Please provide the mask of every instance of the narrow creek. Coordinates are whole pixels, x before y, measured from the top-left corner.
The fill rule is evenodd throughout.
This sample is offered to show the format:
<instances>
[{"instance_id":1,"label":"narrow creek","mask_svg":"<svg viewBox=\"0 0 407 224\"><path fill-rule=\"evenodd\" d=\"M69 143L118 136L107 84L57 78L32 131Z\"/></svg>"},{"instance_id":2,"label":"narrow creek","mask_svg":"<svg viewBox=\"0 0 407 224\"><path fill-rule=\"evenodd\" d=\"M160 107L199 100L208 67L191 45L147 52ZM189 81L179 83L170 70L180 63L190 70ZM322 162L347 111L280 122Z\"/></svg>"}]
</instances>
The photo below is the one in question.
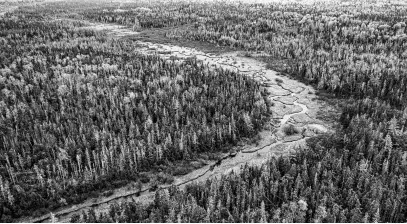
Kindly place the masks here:
<instances>
[{"instance_id":1,"label":"narrow creek","mask_svg":"<svg viewBox=\"0 0 407 224\"><path fill-rule=\"evenodd\" d=\"M298 99L293 102L293 105L298 106L300 106L302 109L302 111L290 114L288 114L284 115L282 119L281 120L280 125L282 125L286 124L289 119L293 116L299 114L304 114L308 111L308 107L306 105L299 103L298 104ZM295 93L293 93L290 95L295 97Z\"/></svg>"}]
</instances>

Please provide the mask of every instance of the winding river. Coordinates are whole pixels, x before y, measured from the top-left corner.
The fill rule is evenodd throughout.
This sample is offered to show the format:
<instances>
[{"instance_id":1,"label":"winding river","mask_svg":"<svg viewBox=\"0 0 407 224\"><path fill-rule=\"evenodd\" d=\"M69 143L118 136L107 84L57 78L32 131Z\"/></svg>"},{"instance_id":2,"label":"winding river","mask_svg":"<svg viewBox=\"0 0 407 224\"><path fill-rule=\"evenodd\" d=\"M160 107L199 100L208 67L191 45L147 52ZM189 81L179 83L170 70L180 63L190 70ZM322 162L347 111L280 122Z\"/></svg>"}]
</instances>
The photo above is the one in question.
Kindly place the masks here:
<instances>
[{"instance_id":1,"label":"winding river","mask_svg":"<svg viewBox=\"0 0 407 224\"><path fill-rule=\"evenodd\" d=\"M305 105L297 102L298 100L298 99L293 102L293 105L298 106L299 106L303 109L299 112L293 113L292 114L288 114L284 115L280 122L280 125L282 125L286 124L289 119L293 116L299 114L304 114L308 111L308 107ZM291 96L295 96L295 93L292 93Z\"/></svg>"}]
</instances>

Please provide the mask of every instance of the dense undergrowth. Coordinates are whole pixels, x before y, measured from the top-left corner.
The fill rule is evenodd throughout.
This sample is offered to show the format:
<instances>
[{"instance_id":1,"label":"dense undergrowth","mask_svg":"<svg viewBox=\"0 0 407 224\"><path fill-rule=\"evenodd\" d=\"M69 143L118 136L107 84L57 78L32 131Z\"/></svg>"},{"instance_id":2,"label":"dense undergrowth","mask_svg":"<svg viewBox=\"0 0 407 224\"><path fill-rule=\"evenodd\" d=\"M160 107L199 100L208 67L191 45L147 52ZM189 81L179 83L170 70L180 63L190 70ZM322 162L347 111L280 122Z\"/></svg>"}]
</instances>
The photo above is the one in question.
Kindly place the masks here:
<instances>
[{"instance_id":1,"label":"dense undergrowth","mask_svg":"<svg viewBox=\"0 0 407 224\"><path fill-rule=\"evenodd\" d=\"M219 69L212 69L194 60L181 63L177 61L166 61L156 56L144 56L137 53L137 47L131 41L107 39L101 34L81 28L82 23L73 21L48 21L39 13L23 11L0 19L0 183L1 190L0 199L0 220L7 221L25 215L40 214L67 204L77 203L95 194L95 191L121 186L131 181L139 181L145 177L139 175L159 167L171 166L173 162L193 159L203 152L219 152L225 147L237 143L240 139L253 137L261 129L271 113L265 95L258 82L239 74Z\"/></svg>"}]
</instances>

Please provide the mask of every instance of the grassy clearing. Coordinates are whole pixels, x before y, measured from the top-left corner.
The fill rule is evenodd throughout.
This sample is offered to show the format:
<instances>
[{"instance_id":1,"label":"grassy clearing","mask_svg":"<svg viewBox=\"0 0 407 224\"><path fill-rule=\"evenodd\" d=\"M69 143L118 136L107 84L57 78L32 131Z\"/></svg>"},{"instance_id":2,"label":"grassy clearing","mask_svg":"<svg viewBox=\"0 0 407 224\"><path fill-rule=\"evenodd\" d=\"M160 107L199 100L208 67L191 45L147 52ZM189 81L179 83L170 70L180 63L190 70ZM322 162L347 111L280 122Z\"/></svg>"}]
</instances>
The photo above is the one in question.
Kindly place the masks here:
<instances>
[{"instance_id":1,"label":"grassy clearing","mask_svg":"<svg viewBox=\"0 0 407 224\"><path fill-rule=\"evenodd\" d=\"M178 27L155 28L145 29L141 30L139 34L130 36L125 38L136 41L152 42L153 43L163 44L176 45L181 47L185 47L192 48L199 50L205 53L217 54L221 54L230 52L235 51L235 49L206 42L194 41L182 37L176 38L170 38L166 37L165 33L172 29L192 29L192 27L185 25L186 26Z\"/></svg>"}]
</instances>

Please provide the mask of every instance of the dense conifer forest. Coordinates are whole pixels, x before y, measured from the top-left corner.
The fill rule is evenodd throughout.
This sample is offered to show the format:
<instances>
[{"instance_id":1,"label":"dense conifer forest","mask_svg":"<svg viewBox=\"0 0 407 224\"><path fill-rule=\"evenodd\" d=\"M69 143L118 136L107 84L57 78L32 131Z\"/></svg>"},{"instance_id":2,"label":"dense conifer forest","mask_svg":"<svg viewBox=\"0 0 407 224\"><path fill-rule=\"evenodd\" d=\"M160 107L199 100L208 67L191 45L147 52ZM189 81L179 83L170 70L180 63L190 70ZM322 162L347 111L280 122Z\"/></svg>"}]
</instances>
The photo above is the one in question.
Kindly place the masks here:
<instances>
[{"instance_id":1,"label":"dense conifer forest","mask_svg":"<svg viewBox=\"0 0 407 224\"><path fill-rule=\"evenodd\" d=\"M407 218L407 30L407 5L357 0L355 4L345 4L341 1L309 5L298 3L283 4L277 3L264 4L178 1L164 2L141 1L136 3L121 3L119 9L107 3L50 3L46 6L24 7L0 19L0 221L11 221L35 212L39 215L64 206L82 202L96 192L122 186L130 182L147 182L145 173L159 170L181 161L191 161L205 155L226 151L245 139L252 139L272 121L273 105L261 82L233 71L207 65L192 57L184 61L163 59L157 55L141 54L131 38L111 38L104 32L85 29L89 22L122 25L136 32L164 31L163 37L172 40L202 42L246 52L248 57L258 56L269 68L313 86L320 91L332 95L340 110L340 116L332 118L339 124L334 131L308 138L306 144L287 156L271 157L265 164L244 165L238 170L201 182L194 182L183 188L174 186L156 191L153 201L144 203L136 200L111 205L108 212L99 212L93 208L71 218L71 222L405 222ZM165 177L161 181L171 185L171 177ZM66 19L54 19L59 15Z\"/></svg>"},{"instance_id":2,"label":"dense conifer forest","mask_svg":"<svg viewBox=\"0 0 407 224\"><path fill-rule=\"evenodd\" d=\"M0 182L2 194L3 218L18 217L38 208L51 208L81 200L89 192L110 183L120 185L120 181L140 179L139 173L178 160L193 159L198 153L219 151L223 147L234 144L243 137L252 137L268 119L270 113L265 96L255 81L225 70L209 68L193 59L185 63L179 64L152 56L139 55L130 42L109 40L93 32L75 29L82 24L66 23L48 23L29 15L22 14L0 20L1 59L0 128L1 135L0 144L2 169Z\"/></svg>"}]
</instances>

